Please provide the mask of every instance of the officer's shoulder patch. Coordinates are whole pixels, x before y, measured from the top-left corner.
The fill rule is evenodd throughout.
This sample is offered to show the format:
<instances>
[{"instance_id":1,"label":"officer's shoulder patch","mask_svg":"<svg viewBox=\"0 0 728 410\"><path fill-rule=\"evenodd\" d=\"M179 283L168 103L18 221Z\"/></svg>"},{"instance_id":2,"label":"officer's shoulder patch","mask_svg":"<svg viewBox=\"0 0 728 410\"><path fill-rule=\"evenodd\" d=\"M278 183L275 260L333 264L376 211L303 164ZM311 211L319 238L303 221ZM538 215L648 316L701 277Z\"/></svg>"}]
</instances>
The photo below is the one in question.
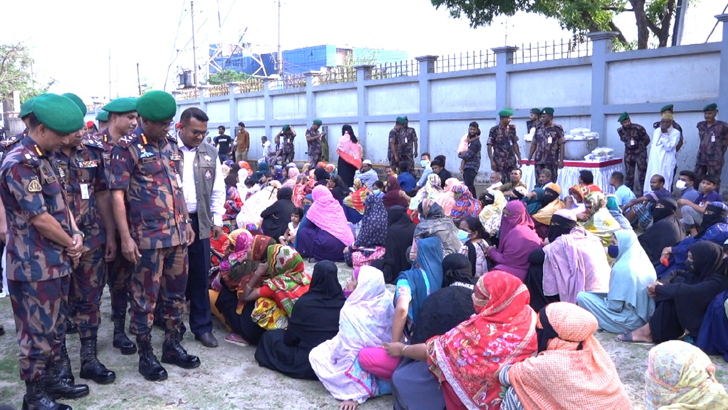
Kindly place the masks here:
<instances>
[{"instance_id":1,"label":"officer's shoulder patch","mask_svg":"<svg viewBox=\"0 0 728 410\"><path fill-rule=\"evenodd\" d=\"M41 192L42 191L42 187L37 177L31 178L27 186L27 191L33 193Z\"/></svg>"},{"instance_id":2,"label":"officer's shoulder patch","mask_svg":"<svg viewBox=\"0 0 728 410\"><path fill-rule=\"evenodd\" d=\"M88 136L83 140L83 144L88 147L96 148L104 150L104 145L100 135L94 135L92 136Z\"/></svg>"},{"instance_id":3,"label":"officer's shoulder patch","mask_svg":"<svg viewBox=\"0 0 728 410\"><path fill-rule=\"evenodd\" d=\"M562 125L558 124L554 124L552 125L558 128L562 131L564 130Z\"/></svg>"},{"instance_id":4,"label":"officer's shoulder patch","mask_svg":"<svg viewBox=\"0 0 728 410\"><path fill-rule=\"evenodd\" d=\"M127 148L133 145L135 141L139 140L139 135L135 134L130 134L120 138L117 143L118 146L125 148Z\"/></svg>"},{"instance_id":5,"label":"officer's shoulder patch","mask_svg":"<svg viewBox=\"0 0 728 410\"><path fill-rule=\"evenodd\" d=\"M0 147L7 149L7 148L12 146L20 141L20 139L16 137L18 136L14 136L12 137L2 141L0 141Z\"/></svg>"},{"instance_id":6,"label":"officer's shoulder patch","mask_svg":"<svg viewBox=\"0 0 728 410\"><path fill-rule=\"evenodd\" d=\"M19 159L18 163L25 166L32 167L39 167L41 163L40 159L36 153L28 149L22 149L18 154Z\"/></svg>"},{"instance_id":7,"label":"officer's shoulder patch","mask_svg":"<svg viewBox=\"0 0 728 410\"><path fill-rule=\"evenodd\" d=\"M171 133L168 133L167 136L167 140L171 142L176 144L178 141L176 135Z\"/></svg>"}]
</instances>

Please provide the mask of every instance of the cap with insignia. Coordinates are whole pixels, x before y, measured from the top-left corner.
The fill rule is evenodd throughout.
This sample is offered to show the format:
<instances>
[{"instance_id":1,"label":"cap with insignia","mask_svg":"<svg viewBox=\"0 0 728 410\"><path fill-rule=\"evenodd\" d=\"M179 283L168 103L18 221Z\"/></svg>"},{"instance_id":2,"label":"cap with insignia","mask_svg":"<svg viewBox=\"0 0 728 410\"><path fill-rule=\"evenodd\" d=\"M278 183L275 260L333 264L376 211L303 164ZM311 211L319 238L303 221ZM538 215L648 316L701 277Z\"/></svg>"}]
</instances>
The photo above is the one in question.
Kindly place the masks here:
<instances>
[{"instance_id":1,"label":"cap with insignia","mask_svg":"<svg viewBox=\"0 0 728 410\"><path fill-rule=\"evenodd\" d=\"M84 126L84 117L78 106L69 98L55 94L48 93L39 96L34 99L33 106L33 111L38 121L46 127L60 134L66 135L79 130Z\"/></svg>"},{"instance_id":2,"label":"cap with insignia","mask_svg":"<svg viewBox=\"0 0 728 410\"><path fill-rule=\"evenodd\" d=\"M554 113L554 109L551 107L545 107L542 111L542 113L553 115Z\"/></svg>"},{"instance_id":3,"label":"cap with insignia","mask_svg":"<svg viewBox=\"0 0 728 410\"><path fill-rule=\"evenodd\" d=\"M113 100L104 106L102 109L110 113L123 113L136 111L137 107L137 98L133 97L126 97L122 98L117 98Z\"/></svg>"},{"instance_id":4,"label":"cap with insignia","mask_svg":"<svg viewBox=\"0 0 728 410\"><path fill-rule=\"evenodd\" d=\"M530 111L530 113L534 114L539 115L541 114L541 110L538 108L532 108Z\"/></svg>"},{"instance_id":5,"label":"cap with insignia","mask_svg":"<svg viewBox=\"0 0 728 410\"><path fill-rule=\"evenodd\" d=\"M710 111L716 111L717 109L717 105L716 103L712 103L707 105L703 108L703 112Z\"/></svg>"},{"instance_id":6,"label":"cap with insignia","mask_svg":"<svg viewBox=\"0 0 728 410\"><path fill-rule=\"evenodd\" d=\"M109 111L102 110L97 113L96 120L101 121L108 122Z\"/></svg>"},{"instance_id":7,"label":"cap with insignia","mask_svg":"<svg viewBox=\"0 0 728 410\"><path fill-rule=\"evenodd\" d=\"M282 132L286 132L290 130L290 125L286 124L282 126Z\"/></svg>"},{"instance_id":8,"label":"cap with insignia","mask_svg":"<svg viewBox=\"0 0 728 410\"><path fill-rule=\"evenodd\" d=\"M65 93L61 95L72 100L78 107L81 111L84 116L85 116L87 112L87 108L85 104L83 103L82 99L75 94L71 93Z\"/></svg>"},{"instance_id":9,"label":"cap with insignia","mask_svg":"<svg viewBox=\"0 0 728 410\"><path fill-rule=\"evenodd\" d=\"M666 111L668 111L672 112L674 107L673 104L669 104L664 106L660 109L660 113L662 113Z\"/></svg>"},{"instance_id":10,"label":"cap with insignia","mask_svg":"<svg viewBox=\"0 0 728 410\"><path fill-rule=\"evenodd\" d=\"M313 122L313 124L321 126L322 124L322 120L318 119L315 119Z\"/></svg>"},{"instance_id":11,"label":"cap with insignia","mask_svg":"<svg viewBox=\"0 0 728 410\"><path fill-rule=\"evenodd\" d=\"M163 121L170 120L175 116L177 109L176 100L172 95L164 91L154 90L156 91L149 91L137 99L136 110L139 115L147 120L154 121Z\"/></svg>"},{"instance_id":12,"label":"cap with insignia","mask_svg":"<svg viewBox=\"0 0 728 410\"><path fill-rule=\"evenodd\" d=\"M513 116L514 113L512 109L508 108L507 108L500 111L499 111L498 115L501 117L509 117Z\"/></svg>"},{"instance_id":13,"label":"cap with insignia","mask_svg":"<svg viewBox=\"0 0 728 410\"><path fill-rule=\"evenodd\" d=\"M33 112L33 104L34 98L30 98L22 104L21 109L18 117L22 119L31 113Z\"/></svg>"},{"instance_id":14,"label":"cap with insignia","mask_svg":"<svg viewBox=\"0 0 728 410\"><path fill-rule=\"evenodd\" d=\"M401 125L405 125L407 124L407 120L406 117L401 116L396 118L396 123Z\"/></svg>"},{"instance_id":15,"label":"cap with insignia","mask_svg":"<svg viewBox=\"0 0 728 410\"><path fill-rule=\"evenodd\" d=\"M627 112L623 112L619 118L618 117L618 122L620 123L630 118L628 113Z\"/></svg>"}]
</instances>

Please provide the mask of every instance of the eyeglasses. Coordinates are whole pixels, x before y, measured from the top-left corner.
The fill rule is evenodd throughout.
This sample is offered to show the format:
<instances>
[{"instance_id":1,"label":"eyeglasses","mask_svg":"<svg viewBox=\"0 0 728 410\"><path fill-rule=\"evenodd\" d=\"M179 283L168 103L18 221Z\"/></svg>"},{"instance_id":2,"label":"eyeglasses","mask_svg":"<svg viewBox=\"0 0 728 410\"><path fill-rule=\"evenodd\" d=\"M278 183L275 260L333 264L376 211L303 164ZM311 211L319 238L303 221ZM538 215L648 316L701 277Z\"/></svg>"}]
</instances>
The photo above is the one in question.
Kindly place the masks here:
<instances>
[{"instance_id":1,"label":"eyeglasses","mask_svg":"<svg viewBox=\"0 0 728 410\"><path fill-rule=\"evenodd\" d=\"M198 130L192 129L192 135L195 137L203 136L207 136L209 133L209 131L205 130Z\"/></svg>"}]
</instances>

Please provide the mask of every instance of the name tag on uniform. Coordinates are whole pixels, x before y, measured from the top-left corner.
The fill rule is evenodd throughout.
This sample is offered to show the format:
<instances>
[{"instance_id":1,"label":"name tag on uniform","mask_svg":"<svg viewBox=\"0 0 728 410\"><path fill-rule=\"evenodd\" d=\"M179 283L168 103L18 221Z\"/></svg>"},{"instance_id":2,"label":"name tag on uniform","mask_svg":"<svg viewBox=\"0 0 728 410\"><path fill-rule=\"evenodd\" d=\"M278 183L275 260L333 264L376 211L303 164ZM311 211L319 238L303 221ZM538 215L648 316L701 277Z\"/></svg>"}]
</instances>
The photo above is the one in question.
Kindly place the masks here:
<instances>
[{"instance_id":1,"label":"name tag on uniform","mask_svg":"<svg viewBox=\"0 0 728 410\"><path fill-rule=\"evenodd\" d=\"M547 143L550 144L551 144L553 140L552 137L549 136L547 139Z\"/></svg>"},{"instance_id":2,"label":"name tag on uniform","mask_svg":"<svg viewBox=\"0 0 728 410\"><path fill-rule=\"evenodd\" d=\"M155 157L144 157L142 158L141 159L143 164L145 164L157 162L157 158Z\"/></svg>"},{"instance_id":3,"label":"name tag on uniform","mask_svg":"<svg viewBox=\"0 0 728 410\"><path fill-rule=\"evenodd\" d=\"M98 167L98 163L94 160L90 160L92 161L79 161L78 163L78 167L81 168L93 168Z\"/></svg>"},{"instance_id":4,"label":"name tag on uniform","mask_svg":"<svg viewBox=\"0 0 728 410\"><path fill-rule=\"evenodd\" d=\"M110 160L110 153L104 153L102 154L104 159L106 160Z\"/></svg>"},{"instance_id":5,"label":"name tag on uniform","mask_svg":"<svg viewBox=\"0 0 728 410\"><path fill-rule=\"evenodd\" d=\"M715 140L715 135L713 135L715 134L711 135L711 143L715 143L716 139Z\"/></svg>"},{"instance_id":6,"label":"name tag on uniform","mask_svg":"<svg viewBox=\"0 0 728 410\"><path fill-rule=\"evenodd\" d=\"M630 139L630 145L633 146L635 145L635 141L634 139Z\"/></svg>"},{"instance_id":7,"label":"name tag on uniform","mask_svg":"<svg viewBox=\"0 0 728 410\"><path fill-rule=\"evenodd\" d=\"M80 186L81 194L81 198L85 200L91 199L90 198L88 184L86 183L81 183Z\"/></svg>"},{"instance_id":8,"label":"name tag on uniform","mask_svg":"<svg viewBox=\"0 0 728 410\"><path fill-rule=\"evenodd\" d=\"M405 137L404 142L405 144L409 142L408 141L407 137Z\"/></svg>"},{"instance_id":9,"label":"name tag on uniform","mask_svg":"<svg viewBox=\"0 0 728 410\"><path fill-rule=\"evenodd\" d=\"M170 155L170 159L174 161L178 161L182 159L183 158L179 155Z\"/></svg>"}]
</instances>

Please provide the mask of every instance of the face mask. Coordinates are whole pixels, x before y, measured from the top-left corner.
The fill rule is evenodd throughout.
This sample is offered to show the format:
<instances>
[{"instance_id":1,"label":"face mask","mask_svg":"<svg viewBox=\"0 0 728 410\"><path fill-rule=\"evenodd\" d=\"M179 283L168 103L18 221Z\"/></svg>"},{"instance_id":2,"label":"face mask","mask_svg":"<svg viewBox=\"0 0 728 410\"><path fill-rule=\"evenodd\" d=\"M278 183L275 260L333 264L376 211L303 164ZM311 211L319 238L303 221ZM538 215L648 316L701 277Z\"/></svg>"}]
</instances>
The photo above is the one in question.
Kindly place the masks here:
<instances>
[{"instance_id":1,"label":"face mask","mask_svg":"<svg viewBox=\"0 0 728 410\"><path fill-rule=\"evenodd\" d=\"M608 248L608 255L613 258L617 258L619 254L619 247L616 245L609 245Z\"/></svg>"},{"instance_id":2,"label":"face mask","mask_svg":"<svg viewBox=\"0 0 728 410\"><path fill-rule=\"evenodd\" d=\"M676 183L676 188L680 190L684 190L686 187L686 182L682 180L678 180Z\"/></svg>"},{"instance_id":3,"label":"face mask","mask_svg":"<svg viewBox=\"0 0 728 410\"><path fill-rule=\"evenodd\" d=\"M430 163L426 160L421 160L420 163L423 168L426 168L429 164Z\"/></svg>"},{"instance_id":4,"label":"face mask","mask_svg":"<svg viewBox=\"0 0 728 410\"><path fill-rule=\"evenodd\" d=\"M377 190L373 190L373 194L375 195L379 195L381 192L380 190L376 189Z\"/></svg>"},{"instance_id":5,"label":"face mask","mask_svg":"<svg viewBox=\"0 0 728 410\"><path fill-rule=\"evenodd\" d=\"M690 260L686 260L684 264L686 270L691 273L695 273L695 269L694 262Z\"/></svg>"},{"instance_id":6,"label":"face mask","mask_svg":"<svg viewBox=\"0 0 728 410\"><path fill-rule=\"evenodd\" d=\"M467 232L463 230L458 230L458 239L462 242L466 242L468 239L470 234Z\"/></svg>"}]
</instances>

